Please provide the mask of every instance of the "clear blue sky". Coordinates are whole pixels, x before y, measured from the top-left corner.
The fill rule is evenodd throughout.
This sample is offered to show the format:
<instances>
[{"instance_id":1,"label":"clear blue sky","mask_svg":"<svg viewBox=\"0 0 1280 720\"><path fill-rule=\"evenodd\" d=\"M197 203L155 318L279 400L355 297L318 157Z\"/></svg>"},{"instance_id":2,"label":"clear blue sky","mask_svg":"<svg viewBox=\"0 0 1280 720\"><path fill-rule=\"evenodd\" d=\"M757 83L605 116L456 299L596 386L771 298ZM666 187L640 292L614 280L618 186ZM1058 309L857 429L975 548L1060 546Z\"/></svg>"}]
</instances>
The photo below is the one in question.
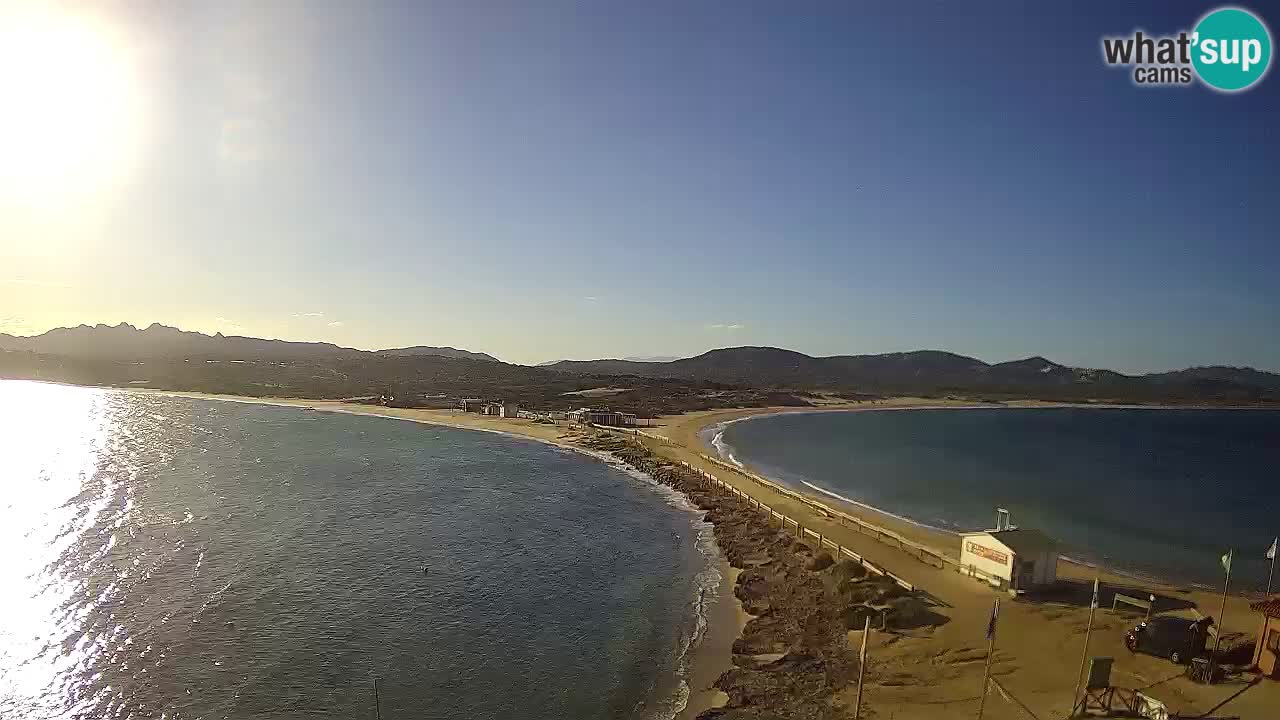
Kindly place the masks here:
<instances>
[{"instance_id":1,"label":"clear blue sky","mask_svg":"<svg viewBox=\"0 0 1280 720\"><path fill-rule=\"evenodd\" d=\"M1252 91L1230 96L1193 88L1140 88L1101 62L1100 36L1189 29L1212 3L1085 3L467 2L117 4L86 22L107 42L129 110L100 165L117 168L67 196L57 194L70 175L0 204L0 331L38 332L56 325L127 321L373 347L433 343L486 351L511 361L697 353L719 346L765 343L823 355L942 348L995 361L1040 354L1066 364L1144 371L1208 364L1249 365L1280 372L1280 97L1275 72Z\"/></svg>"}]
</instances>

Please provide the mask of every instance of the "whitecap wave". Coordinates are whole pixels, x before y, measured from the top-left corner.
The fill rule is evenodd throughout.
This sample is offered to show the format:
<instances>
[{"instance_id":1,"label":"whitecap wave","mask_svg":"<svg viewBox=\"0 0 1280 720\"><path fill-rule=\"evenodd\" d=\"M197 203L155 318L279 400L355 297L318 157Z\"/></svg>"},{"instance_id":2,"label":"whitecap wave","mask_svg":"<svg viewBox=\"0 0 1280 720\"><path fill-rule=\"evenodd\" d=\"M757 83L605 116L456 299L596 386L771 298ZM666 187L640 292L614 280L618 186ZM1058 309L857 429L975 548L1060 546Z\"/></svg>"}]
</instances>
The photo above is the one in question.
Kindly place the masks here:
<instances>
[{"instance_id":1,"label":"whitecap wave","mask_svg":"<svg viewBox=\"0 0 1280 720\"><path fill-rule=\"evenodd\" d=\"M635 479L657 495L667 504L690 514L690 525L696 534L694 546L702 559L702 566L694 577L694 593L690 602L692 625L688 632L682 632L679 646L676 650L676 667L677 683L671 697L660 703L651 720L671 720L686 708L692 693L688 678L692 668L692 651L698 647L708 633L710 611L719 599L720 587L724 577L719 568L724 560L714 536L714 525L705 519L705 512L693 505L685 494L659 482L647 473L638 470L610 453L573 447L568 449L597 459Z\"/></svg>"},{"instance_id":2,"label":"whitecap wave","mask_svg":"<svg viewBox=\"0 0 1280 720\"><path fill-rule=\"evenodd\" d=\"M745 469L745 465L736 458L734 454L734 448L724 438L724 428L730 423L725 423L720 425L714 426L715 433L710 443L715 449L721 458L731 463L737 467Z\"/></svg>"}]
</instances>

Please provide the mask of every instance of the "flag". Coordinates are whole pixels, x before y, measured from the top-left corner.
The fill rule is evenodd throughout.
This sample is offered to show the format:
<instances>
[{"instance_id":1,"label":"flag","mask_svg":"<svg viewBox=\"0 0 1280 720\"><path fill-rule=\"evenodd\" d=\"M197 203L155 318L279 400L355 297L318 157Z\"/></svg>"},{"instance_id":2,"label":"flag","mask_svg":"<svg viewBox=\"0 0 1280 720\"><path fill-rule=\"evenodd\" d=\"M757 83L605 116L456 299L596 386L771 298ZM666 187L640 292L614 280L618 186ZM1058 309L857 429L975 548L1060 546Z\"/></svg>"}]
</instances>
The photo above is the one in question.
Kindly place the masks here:
<instances>
[{"instance_id":1,"label":"flag","mask_svg":"<svg viewBox=\"0 0 1280 720\"><path fill-rule=\"evenodd\" d=\"M1228 574L1231 570L1232 562L1233 550L1229 550L1227 554L1223 555L1221 558L1221 563Z\"/></svg>"},{"instance_id":2,"label":"flag","mask_svg":"<svg viewBox=\"0 0 1280 720\"><path fill-rule=\"evenodd\" d=\"M1099 607L1099 580L1095 577L1093 588L1093 591L1090 608L1095 609Z\"/></svg>"},{"instance_id":3,"label":"flag","mask_svg":"<svg viewBox=\"0 0 1280 720\"><path fill-rule=\"evenodd\" d=\"M1280 536L1273 541L1273 542L1265 554L1265 558L1271 560L1276 559L1278 546L1280 543Z\"/></svg>"},{"instance_id":4,"label":"flag","mask_svg":"<svg viewBox=\"0 0 1280 720\"><path fill-rule=\"evenodd\" d=\"M986 638L989 640L993 639L995 635L997 622L999 611L999 599L997 598L994 602L987 629Z\"/></svg>"}]
</instances>

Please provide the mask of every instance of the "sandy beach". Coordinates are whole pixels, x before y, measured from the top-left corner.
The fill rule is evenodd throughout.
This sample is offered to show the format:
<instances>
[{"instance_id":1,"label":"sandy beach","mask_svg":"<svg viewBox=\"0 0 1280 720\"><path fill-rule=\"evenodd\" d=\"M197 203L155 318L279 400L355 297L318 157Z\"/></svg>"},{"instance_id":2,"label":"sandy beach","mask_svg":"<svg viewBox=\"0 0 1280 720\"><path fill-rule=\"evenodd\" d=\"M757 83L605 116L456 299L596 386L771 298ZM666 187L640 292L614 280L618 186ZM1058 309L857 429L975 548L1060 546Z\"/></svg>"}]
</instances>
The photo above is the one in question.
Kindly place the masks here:
<instances>
[{"instance_id":1,"label":"sandy beach","mask_svg":"<svg viewBox=\"0 0 1280 720\"><path fill-rule=\"evenodd\" d=\"M869 403L811 408L785 408L718 410L667 418L647 432L670 439L674 445L659 450L708 470L750 494L833 538L928 591L950 621L926 633L877 638L869 665L866 695L873 708L890 709L891 718L962 716L976 711L983 664L973 659L985 657L985 631L992 600L1001 594L969 578L923 564L914 556L820 516L812 508L765 488L739 473L705 462L701 454L716 454L698 436L706 427L738 419L766 414L823 411L861 411L934 407L966 407L966 403L905 398ZM1273 716L1280 703L1280 686L1263 681L1221 707L1217 706L1242 688L1238 685L1202 686L1180 677L1179 668L1160 658L1130 654L1123 646L1122 633L1139 618L1110 612L1113 594L1157 595L1157 607L1177 607L1176 615L1218 615L1222 595L1193 588L1139 580L1107 570L1062 562L1058 573L1067 586L1061 596L1046 600L1003 602L993 675L1040 717L1063 717L1069 712L1074 679L1078 674L1093 577L1098 577L1104 587L1090 642L1090 655L1115 657L1114 685L1142 689L1182 713L1220 712L1244 718ZM812 492L805 494L955 558L960 542L955 534L916 524L873 509L839 502ZM1233 636L1254 637L1258 617L1247 608L1251 600L1234 595L1227 600L1224 647ZM1005 701L987 702L988 717L1026 717ZM1051 407L1057 404L1028 402L1017 407Z\"/></svg>"},{"instance_id":2,"label":"sandy beach","mask_svg":"<svg viewBox=\"0 0 1280 720\"><path fill-rule=\"evenodd\" d=\"M698 438L704 427L744 417L772 413L966 406L960 402L906 398L869 403L829 405L819 408L749 408L700 412L664 418L646 431L667 441L645 440L645 446L658 455L705 470L919 587L946 621L932 627L871 635L865 702L880 717L903 719L976 715L986 650L985 630L993 599L1004 598L992 674L1009 693L1039 717L1066 717L1079 670L1092 581L1097 575L1104 587L1090 643L1090 655L1116 657L1112 678L1115 686L1140 689L1183 714L1213 712L1243 718L1270 718L1280 704L1280 685L1264 681L1250 686L1235 682L1203 687L1181 677L1181 669L1160 658L1131 654L1123 648L1122 632L1139 618L1110 612L1111 598L1117 591L1132 595L1156 594L1158 607L1175 608L1178 615L1218 615L1220 595L1192 588L1142 581L1104 570L1064 563L1059 568L1064 590L1050 598L1017 601L958 573L922 563L916 556L838 523L806 502L787 496L703 458L715 453ZM166 392L196 398L255 402L392 417L468 429L508 433L573 448L573 436L564 428L521 419L500 419L448 410L421 410L280 398L245 398ZM729 667L727 648L742 628L741 604L733 600L729 574L719 596L732 604L715 608L706 639L694 654L690 703L681 717L690 718L725 701L707 682ZM839 509L953 557L959 554L956 535L909 522L870 508L842 504ZM1227 603L1224 646L1251 639L1258 625L1245 597L1230 597ZM994 695L988 698L985 713L990 719L1027 717L1013 703ZM837 700L848 706L855 688L850 685ZM838 502L815 494L811 500ZM1046 403L1018 403L1022 406L1051 405ZM851 644L862 634L850 633Z\"/></svg>"}]
</instances>

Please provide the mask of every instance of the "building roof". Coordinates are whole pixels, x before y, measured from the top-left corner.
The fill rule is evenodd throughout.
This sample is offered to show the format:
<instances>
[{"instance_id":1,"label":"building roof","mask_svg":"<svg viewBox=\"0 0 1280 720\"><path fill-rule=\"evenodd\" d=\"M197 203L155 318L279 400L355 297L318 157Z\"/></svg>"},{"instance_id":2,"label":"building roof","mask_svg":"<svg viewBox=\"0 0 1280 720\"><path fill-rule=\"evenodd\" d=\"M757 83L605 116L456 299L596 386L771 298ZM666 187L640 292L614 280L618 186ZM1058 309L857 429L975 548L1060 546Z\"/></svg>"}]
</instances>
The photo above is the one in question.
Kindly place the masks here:
<instances>
[{"instance_id":1,"label":"building roof","mask_svg":"<svg viewBox=\"0 0 1280 720\"><path fill-rule=\"evenodd\" d=\"M994 531L987 531L988 534L1016 553L1027 555L1032 555L1042 552L1050 552L1056 550L1058 544L1052 538L1035 529L1018 529Z\"/></svg>"},{"instance_id":2,"label":"building roof","mask_svg":"<svg viewBox=\"0 0 1280 720\"><path fill-rule=\"evenodd\" d=\"M1259 612L1269 617L1276 618L1280 618L1280 596L1274 596L1267 600L1251 604L1250 607L1253 611Z\"/></svg>"}]
</instances>

